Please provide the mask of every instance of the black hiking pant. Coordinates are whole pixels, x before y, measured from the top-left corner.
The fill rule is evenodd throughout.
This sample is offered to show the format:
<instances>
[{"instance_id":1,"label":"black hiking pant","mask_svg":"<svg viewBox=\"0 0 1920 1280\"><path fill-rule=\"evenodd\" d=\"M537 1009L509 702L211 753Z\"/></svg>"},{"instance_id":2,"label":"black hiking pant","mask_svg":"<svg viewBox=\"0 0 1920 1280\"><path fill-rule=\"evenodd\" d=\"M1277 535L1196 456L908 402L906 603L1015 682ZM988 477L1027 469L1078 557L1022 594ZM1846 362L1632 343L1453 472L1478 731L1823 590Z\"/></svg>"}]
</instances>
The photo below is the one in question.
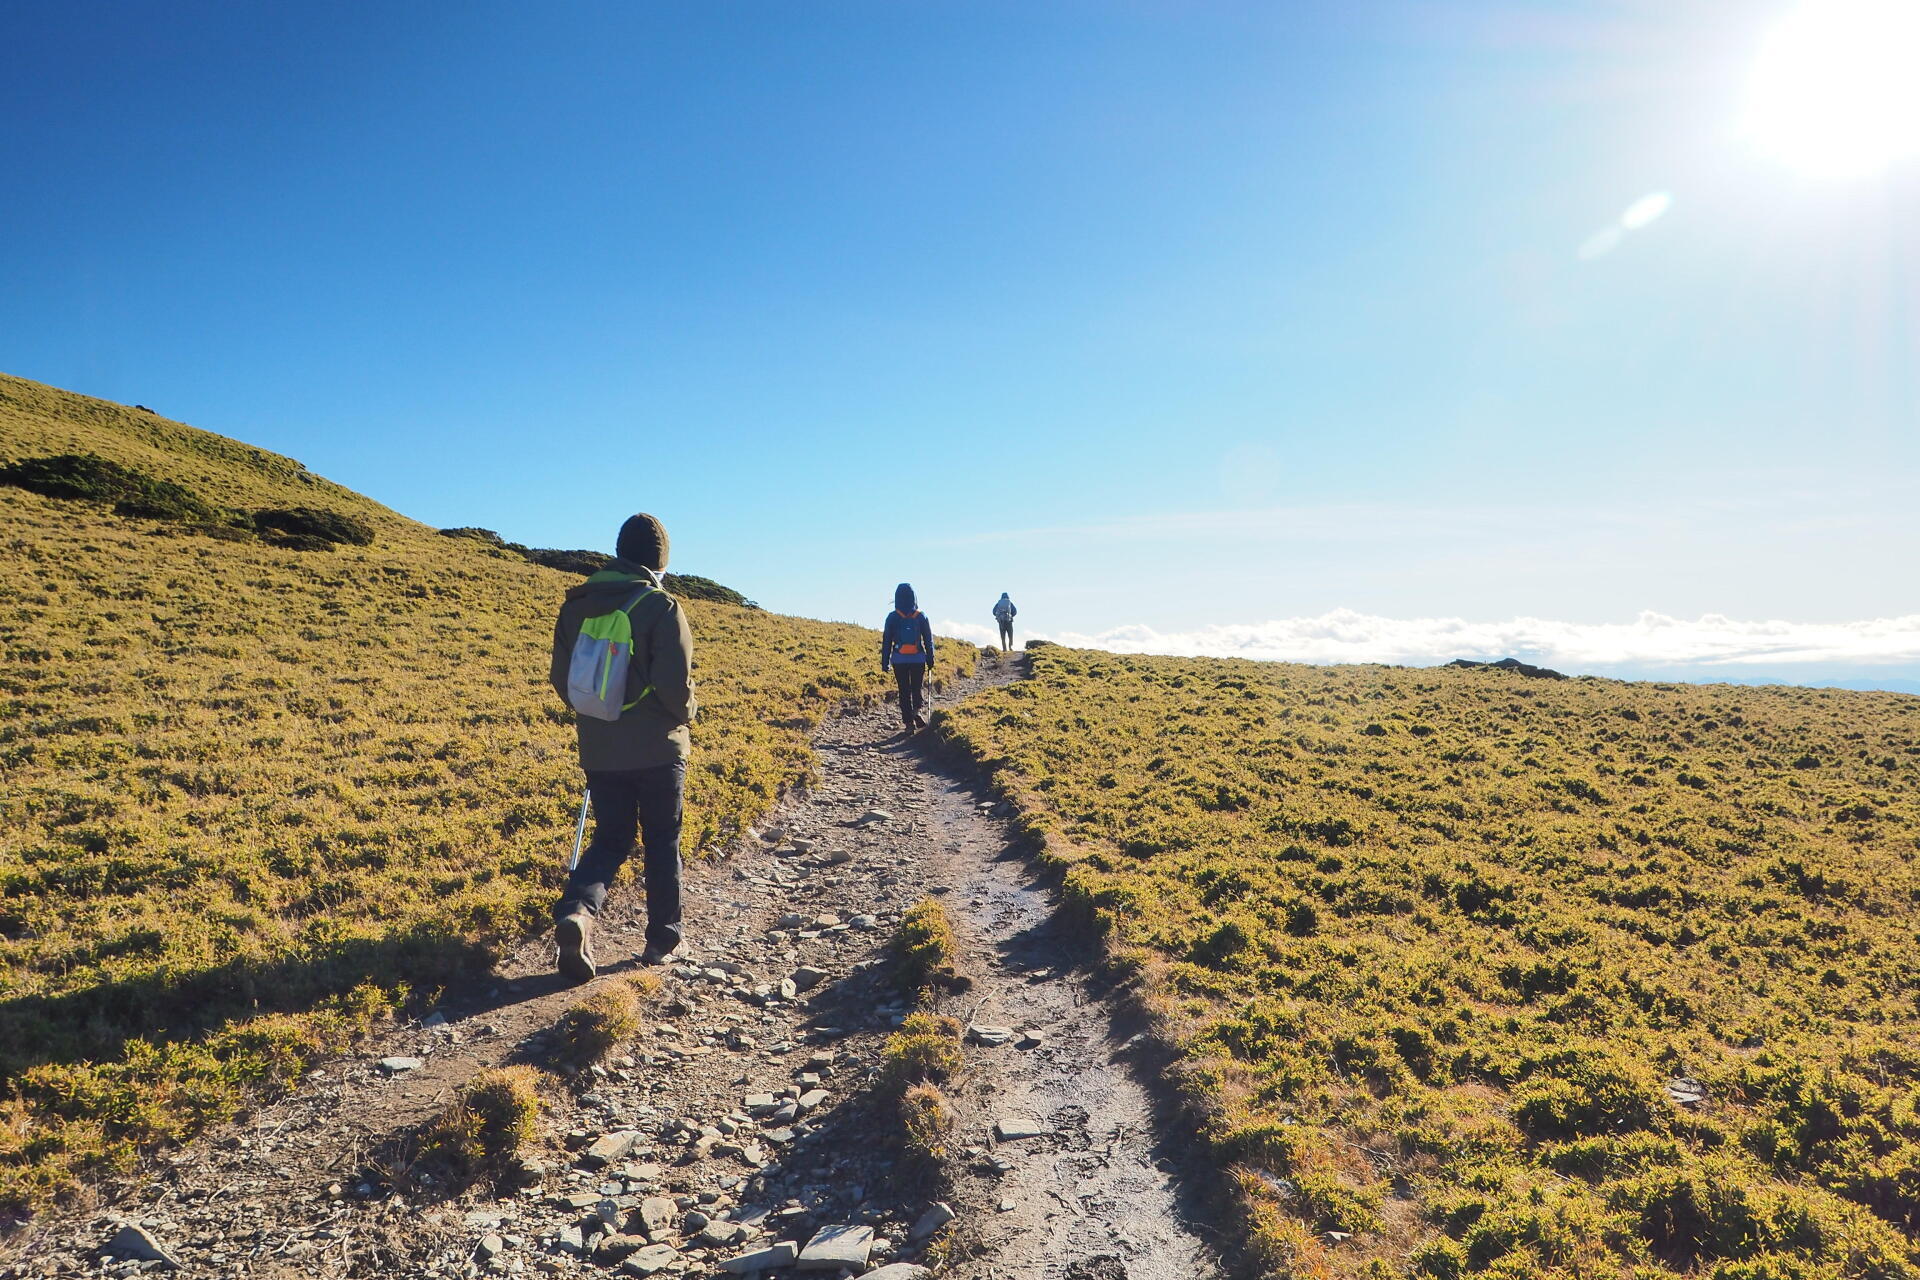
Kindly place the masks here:
<instances>
[{"instance_id":1,"label":"black hiking pant","mask_svg":"<svg viewBox=\"0 0 1920 1280\"><path fill-rule=\"evenodd\" d=\"M643 881L647 910L646 944L662 951L670 951L681 941L681 859L679 846L684 806L685 761L632 771L588 771L587 776L594 822L593 836L570 878L555 912L557 919L580 907L596 918L603 908L610 884L634 849L637 835L643 847Z\"/></svg>"},{"instance_id":2,"label":"black hiking pant","mask_svg":"<svg viewBox=\"0 0 1920 1280\"><path fill-rule=\"evenodd\" d=\"M899 691L899 700L903 724L910 728L914 718L924 705L924 682L926 670L926 663L896 663L892 665Z\"/></svg>"},{"instance_id":3,"label":"black hiking pant","mask_svg":"<svg viewBox=\"0 0 1920 1280\"><path fill-rule=\"evenodd\" d=\"M998 626L1002 650L1011 650L1013 646L1013 625L1011 619L998 619Z\"/></svg>"}]
</instances>

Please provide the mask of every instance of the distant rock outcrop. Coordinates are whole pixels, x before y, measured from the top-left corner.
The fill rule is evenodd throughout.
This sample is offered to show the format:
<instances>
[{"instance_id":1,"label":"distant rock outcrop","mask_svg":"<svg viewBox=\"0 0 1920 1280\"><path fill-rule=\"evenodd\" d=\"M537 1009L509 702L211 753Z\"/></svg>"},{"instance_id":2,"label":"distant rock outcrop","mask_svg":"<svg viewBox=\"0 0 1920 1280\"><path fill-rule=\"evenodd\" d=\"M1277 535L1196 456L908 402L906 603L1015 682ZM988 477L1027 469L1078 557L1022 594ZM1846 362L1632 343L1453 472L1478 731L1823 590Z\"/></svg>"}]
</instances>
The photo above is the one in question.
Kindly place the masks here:
<instances>
[{"instance_id":1,"label":"distant rock outcrop","mask_svg":"<svg viewBox=\"0 0 1920 1280\"><path fill-rule=\"evenodd\" d=\"M1445 665L1452 668L1475 669L1482 668L1512 671L1523 676L1558 680L1568 678L1562 673L1554 670L1525 663L1515 658L1510 657L1495 661L1486 662L1464 659L1457 659Z\"/></svg>"},{"instance_id":2,"label":"distant rock outcrop","mask_svg":"<svg viewBox=\"0 0 1920 1280\"><path fill-rule=\"evenodd\" d=\"M599 551L578 549L532 548L506 540L495 531L479 527L456 527L438 530L442 536L476 541L504 555L521 557L535 564L563 572L585 575L595 573L611 564L614 558ZM666 573L661 583L669 592L682 598L715 602L756 609L761 607L737 591L713 580L696 575Z\"/></svg>"}]
</instances>

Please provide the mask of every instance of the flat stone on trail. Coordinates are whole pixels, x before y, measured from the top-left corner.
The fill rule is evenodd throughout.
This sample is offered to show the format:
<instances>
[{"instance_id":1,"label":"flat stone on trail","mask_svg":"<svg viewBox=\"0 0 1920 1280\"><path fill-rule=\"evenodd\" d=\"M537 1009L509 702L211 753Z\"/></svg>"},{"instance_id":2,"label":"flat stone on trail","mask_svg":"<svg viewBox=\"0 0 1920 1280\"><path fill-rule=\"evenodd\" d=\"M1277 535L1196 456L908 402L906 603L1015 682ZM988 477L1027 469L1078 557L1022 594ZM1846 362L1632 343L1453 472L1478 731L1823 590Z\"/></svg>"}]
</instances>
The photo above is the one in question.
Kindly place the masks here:
<instances>
[{"instance_id":1,"label":"flat stone on trail","mask_svg":"<svg viewBox=\"0 0 1920 1280\"><path fill-rule=\"evenodd\" d=\"M931 1280L932 1272L925 1267L905 1262L894 1262L860 1275L859 1280Z\"/></svg>"},{"instance_id":2,"label":"flat stone on trail","mask_svg":"<svg viewBox=\"0 0 1920 1280\"><path fill-rule=\"evenodd\" d=\"M743 1099L743 1108L752 1116L776 1111L780 1105L780 1100L770 1093L747 1094Z\"/></svg>"},{"instance_id":3,"label":"flat stone on trail","mask_svg":"<svg viewBox=\"0 0 1920 1280\"><path fill-rule=\"evenodd\" d=\"M624 1130L606 1134L595 1140L580 1157L578 1163L589 1169L598 1169L623 1159L631 1152L640 1140L641 1136L637 1131Z\"/></svg>"},{"instance_id":4,"label":"flat stone on trail","mask_svg":"<svg viewBox=\"0 0 1920 1280\"><path fill-rule=\"evenodd\" d=\"M175 1270L180 1269L180 1265L143 1227L124 1223L106 1244L103 1251L112 1256L159 1263L162 1269Z\"/></svg>"},{"instance_id":5,"label":"flat stone on trail","mask_svg":"<svg viewBox=\"0 0 1920 1280\"><path fill-rule=\"evenodd\" d=\"M835 1270L849 1267L857 1273L865 1271L874 1240L874 1231L865 1225L836 1225L821 1228L801 1252L797 1264L800 1270Z\"/></svg>"},{"instance_id":6,"label":"flat stone on trail","mask_svg":"<svg viewBox=\"0 0 1920 1280\"><path fill-rule=\"evenodd\" d=\"M1045 1136L1052 1131L1033 1113L1013 1113L1002 1117L996 1122L995 1131L996 1136L1002 1143Z\"/></svg>"},{"instance_id":7,"label":"flat stone on trail","mask_svg":"<svg viewBox=\"0 0 1920 1280\"><path fill-rule=\"evenodd\" d=\"M698 1244L709 1247L725 1247L738 1244L749 1238L756 1232L744 1224L722 1220L711 1222L701 1230L696 1239Z\"/></svg>"},{"instance_id":8,"label":"flat stone on trail","mask_svg":"<svg viewBox=\"0 0 1920 1280\"><path fill-rule=\"evenodd\" d=\"M796 989L802 991L811 989L827 978L827 973L811 966L801 966L794 971L789 980L793 983Z\"/></svg>"},{"instance_id":9,"label":"flat stone on trail","mask_svg":"<svg viewBox=\"0 0 1920 1280\"><path fill-rule=\"evenodd\" d=\"M618 1273L622 1275L645 1277L653 1275L678 1261L678 1251L665 1243L650 1245L630 1255L622 1262Z\"/></svg>"},{"instance_id":10,"label":"flat stone on trail","mask_svg":"<svg viewBox=\"0 0 1920 1280\"><path fill-rule=\"evenodd\" d=\"M790 913L783 914L776 922L776 927L782 929L797 929L806 923L806 917L798 913Z\"/></svg>"},{"instance_id":11,"label":"flat stone on trail","mask_svg":"<svg viewBox=\"0 0 1920 1280\"><path fill-rule=\"evenodd\" d=\"M720 1266L729 1273L744 1274L788 1266L793 1263L798 1254L797 1244L792 1241L782 1241L770 1247L750 1252L722 1261Z\"/></svg>"},{"instance_id":12,"label":"flat stone on trail","mask_svg":"<svg viewBox=\"0 0 1920 1280\"><path fill-rule=\"evenodd\" d=\"M1011 1042L1015 1037L1015 1032L1009 1027L972 1023L966 1029L966 1037L969 1041L987 1047L998 1047Z\"/></svg>"},{"instance_id":13,"label":"flat stone on trail","mask_svg":"<svg viewBox=\"0 0 1920 1280\"><path fill-rule=\"evenodd\" d=\"M894 821L894 815L882 809L873 808L866 811L855 821L854 825L869 825L879 823L889 823Z\"/></svg>"},{"instance_id":14,"label":"flat stone on trail","mask_svg":"<svg viewBox=\"0 0 1920 1280\"><path fill-rule=\"evenodd\" d=\"M401 1056L391 1056L380 1059L377 1065L383 1071L390 1075L397 1075L420 1068L423 1064L422 1060L418 1058Z\"/></svg>"},{"instance_id":15,"label":"flat stone on trail","mask_svg":"<svg viewBox=\"0 0 1920 1280\"><path fill-rule=\"evenodd\" d=\"M601 1237L593 1247L592 1253L595 1260L608 1264L624 1260L650 1247L651 1243L643 1236L624 1234L614 1234Z\"/></svg>"},{"instance_id":16,"label":"flat stone on trail","mask_svg":"<svg viewBox=\"0 0 1920 1280\"><path fill-rule=\"evenodd\" d=\"M957 1216L954 1210L944 1202L936 1202L918 1218L910 1230L910 1239L919 1240L928 1237L949 1223Z\"/></svg>"},{"instance_id":17,"label":"flat stone on trail","mask_svg":"<svg viewBox=\"0 0 1920 1280\"><path fill-rule=\"evenodd\" d=\"M660 1196L649 1196L642 1200L639 1211L640 1218L649 1236L657 1238L658 1234L669 1227L678 1215L678 1210L674 1200Z\"/></svg>"}]
</instances>

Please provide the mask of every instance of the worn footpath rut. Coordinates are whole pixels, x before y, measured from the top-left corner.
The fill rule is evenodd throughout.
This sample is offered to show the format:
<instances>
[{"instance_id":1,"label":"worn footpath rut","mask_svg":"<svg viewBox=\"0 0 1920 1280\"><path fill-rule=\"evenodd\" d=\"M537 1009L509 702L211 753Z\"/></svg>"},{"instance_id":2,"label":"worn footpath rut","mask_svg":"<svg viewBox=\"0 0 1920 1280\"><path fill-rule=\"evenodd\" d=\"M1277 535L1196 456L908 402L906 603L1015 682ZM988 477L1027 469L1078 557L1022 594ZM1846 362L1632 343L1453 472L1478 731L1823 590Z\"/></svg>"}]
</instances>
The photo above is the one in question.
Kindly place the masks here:
<instances>
[{"instance_id":1,"label":"worn footpath rut","mask_svg":"<svg viewBox=\"0 0 1920 1280\"><path fill-rule=\"evenodd\" d=\"M148 1273L264 1277L865 1275L912 1280L923 1264L960 1280L1183 1280L1218 1274L1207 1231L1206 1170L1182 1166L1184 1146L1155 1112L1154 1050L1084 970L1090 948L1060 923L993 800L899 733L895 708L878 704L827 720L816 734L820 782L784 801L765 829L722 859L688 868L686 945L664 969L639 1034L553 1092L519 1187L453 1192L410 1165L410 1138L479 1070L511 1062L553 1065L553 1024L586 993L551 974L551 943L538 940L428 1014L313 1072L300 1089L163 1158L93 1210L50 1213L0 1250L0 1276ZM881 1046L912 1007L883 962L887 940L907 908L929 894L946 904L971 989L941 996L937 1009L970 1025L966 1075L950 1090L959 1121L945 1179L908 1165L897 1152L898 1119L876 1082ZM624 874L599 928L600 985L639 969L638 895ZM1016 661L1004 660L941 692L936 703L1018 676Z\"/></svg>"}]
</instances>

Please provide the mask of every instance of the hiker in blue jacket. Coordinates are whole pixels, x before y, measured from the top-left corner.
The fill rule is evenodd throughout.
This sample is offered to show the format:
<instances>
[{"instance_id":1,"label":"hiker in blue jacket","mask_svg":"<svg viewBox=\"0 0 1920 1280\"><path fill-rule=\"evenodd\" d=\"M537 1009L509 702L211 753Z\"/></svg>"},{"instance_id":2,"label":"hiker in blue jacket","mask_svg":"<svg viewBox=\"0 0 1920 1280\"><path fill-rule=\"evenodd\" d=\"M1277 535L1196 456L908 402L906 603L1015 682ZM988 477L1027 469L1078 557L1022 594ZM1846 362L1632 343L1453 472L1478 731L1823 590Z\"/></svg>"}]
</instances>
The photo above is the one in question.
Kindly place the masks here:
<instances>
[{"instance_id":1,"label":"hiker in blue jacket","mask_svg":"<svg viewBox=\"0 0 1920 1280\"><path fill-rule=\"evenodd\" d=\"M902 583L895 588L895 610L888 615L882 629L881 652L881 670L893 670L899 690L899 702L904 728L909 733L926 726L920 712L924 704L924 678L934 659L934 639L928 619L918 609L915 593L910 584Z\"/></svg>"},{"instance_id":2,"label":"hiker in blue jacket","mask_svg":"<svg viewBox=\"0 0 1920 1280\"><path fill-rule=\"evenodd\" d=\"M992 612L997 622L1002 650L1010 651L1013 647L1013 620L1017 613L1017 609L1012 602L1008 593L1004 592L992 608Z\"/></svg>"}]
</instances>

